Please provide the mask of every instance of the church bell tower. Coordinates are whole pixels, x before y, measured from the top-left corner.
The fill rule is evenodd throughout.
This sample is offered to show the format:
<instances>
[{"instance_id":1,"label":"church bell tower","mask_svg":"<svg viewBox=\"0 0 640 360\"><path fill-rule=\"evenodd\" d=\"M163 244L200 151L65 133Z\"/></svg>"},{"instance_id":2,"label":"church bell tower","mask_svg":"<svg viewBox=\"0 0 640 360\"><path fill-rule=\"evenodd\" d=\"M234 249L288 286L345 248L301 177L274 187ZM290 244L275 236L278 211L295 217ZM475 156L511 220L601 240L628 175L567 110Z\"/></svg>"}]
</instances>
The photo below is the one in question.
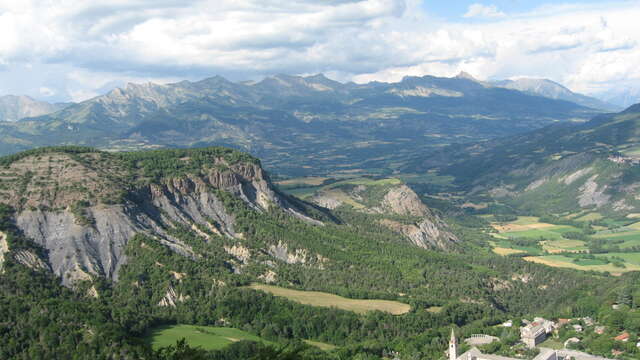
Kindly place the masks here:
<instances>
[{"instance_id":1,"label":"church bell tower","mask_svg":"<svg viewBox=\"0 0 640 360\"><path fill-rule=\"evenodd\" d=\"M451 335L449 343L449 351L448 349L449 356L449 360L456 360L457 358L458 346L454 331L452 328L451 333Z\"/></svg>"}]
</instances>

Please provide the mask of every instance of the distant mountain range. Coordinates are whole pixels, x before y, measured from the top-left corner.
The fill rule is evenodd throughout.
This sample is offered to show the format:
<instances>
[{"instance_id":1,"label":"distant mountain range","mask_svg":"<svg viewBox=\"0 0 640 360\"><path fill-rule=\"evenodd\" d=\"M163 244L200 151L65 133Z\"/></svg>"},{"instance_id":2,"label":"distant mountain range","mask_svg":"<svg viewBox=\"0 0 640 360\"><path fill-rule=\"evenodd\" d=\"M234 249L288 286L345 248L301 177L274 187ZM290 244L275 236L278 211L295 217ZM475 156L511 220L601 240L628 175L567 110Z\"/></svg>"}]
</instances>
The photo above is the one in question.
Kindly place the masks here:
<instances>
[{"instance_id":1,"label":"distant mountain range","mask_svg":"<svg viewBox=\"0 0 640 360\"><path fill-rule=\"evenodd\" d=\"M71 104L65 103L59 103L53 104L46 102L35 100L27 96L21 96L8 95L4 96L0 96L0 121L17 121L24 118L33 117L49 114L62 109Z\"/></svg>"},{"instance_id":2,"label":"distant mountain range","mask_svg":"<svg viewBox=\"0 0 640 360\"><path fill-rule=\"evenodd\" d=\"M601 115L584 124L558 124L524 134L484 142L447 147L438 153L426 158L418 158L404 171L419 172L437 169L441 175L455 176L455 181L470 197L490 203L496 200L530 212L552 213L597 211L604 214L621 215L640 212L640 103L616 114Z\"/></svg>"},{"instance_id":3,"label":"distant mountain range","mask_svg":"<svg viewBox=\"0 0 640 360\"><path fill-rule=\"evenodd\" d=\"M615 87L605 92L597 94L599 98L605 101L619 106L625 108L637 103L640 103L640 87L624 86L622 87Z\"/></svg>"},{"instance_id":4,"label":"distant mountain range","mask_svg":"<svg viewBox=\"0 0 640 360\"><path fill-rule=\"evenodd\" d=\"M522 78L515 80L504 80L492 82L493 85L516 90L531 94L549 98L568 101L587 107L597 109L603 109L613 111L618 111L629 105L609 103L598 99L573 92L564 86L550 80L544 79Z\"/></svg>"},{"instance_id":5,"label":"distant mountain range","mask_svg":"<svg viewBox=\"0 0 640 360\"><path fill-rule=\"evenodd\" d=\"M313 172L358 171L365 169L390 172L409 156L446 144L486 139L520 133L558 122L584 121L603 111L562 100L551 99L490 85L466 76L443 78L430 76L405 78L399 83L372 82L367 84L340 83L320 75L305 77L276 75L257 82L233 83L219 76L196 82L184 81L168 85L146 84L131 84L92 99L66 107L57 112L16 122L0 122L0 153L6 154L38 146L67 144L90 145L111 150L128 150L163 147L190 147L216 145L231 146L260 156L268 168L291 174L303 174L311 168Z\"/></svg>"}]
</instances>

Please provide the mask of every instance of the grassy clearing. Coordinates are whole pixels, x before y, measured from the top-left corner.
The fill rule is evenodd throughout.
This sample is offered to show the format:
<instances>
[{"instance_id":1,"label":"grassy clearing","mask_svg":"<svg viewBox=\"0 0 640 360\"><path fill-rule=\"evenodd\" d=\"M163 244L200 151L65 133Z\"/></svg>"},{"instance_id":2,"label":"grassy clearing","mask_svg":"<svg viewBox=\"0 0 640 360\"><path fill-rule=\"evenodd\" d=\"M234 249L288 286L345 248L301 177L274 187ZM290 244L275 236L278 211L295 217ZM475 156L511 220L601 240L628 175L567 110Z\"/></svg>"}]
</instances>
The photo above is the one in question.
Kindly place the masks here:
<instances>
[{"instance_id":1,"label":"grassy clearing","mask_svg":"<svg viewBox=\"0 0 640 360\"><path fill-rule=\"evenodd\" d=\"M559 240L547 241L542 242L543 249L551 253L569 252L573 252L584 251L588 249L586 246L584 241L578 240L564 239Z\"/></svg>"},{"instance_id":2,"label":"grassy clearing","mask_svg":"<svg viewBox=\"0 0 640 360\"><path fill-rule=\"evenodd\" d=\"M617 275L626 272L640 270L640 265L629 263L625 263L626 268L620 268L616 267L611 264L607 264L592 262L585 260L581 260L577 263L574 263L572 258L560 255L548 255L546 256L535 256L525 257L524 260L554 267L568 268L587 271L590 270L602 272L609 272L612 274ZM605 257L613 255L614 254L600 254Z\"/></svg>"},{"instance_id":3,"label":"grassy clearing","mask_svg":"<svg viewBox=\"0 0 640 360\"><path fill-rule=\"evenodd\" d=\"M390 313L394 315L401 315L409 312L411 307L407 304L395 301L383 300L366 300L350 299L328 293L312 291L305 291L293 290L275 286L253 283L250 288L270 293L276 296L280 296L299 303L315 306L324 307L333 307L362 314L371 311L380 311Z\"/></svg>"},{"instance_id":4,"label":"grassy clearing","mask_svg":"<svg viewBox=\"0 0 640 360\"><path fill-rule=\"evenodd\" d=\"M365 207L363 204L357 202L351 197L342 190L340 189L331 189L323 192L328 196L332 198L334 198L342 202L343 203L350 205L354 208L357 209L361 209Z\"/></svg>"},{"instance_id":5,"label":"grassy clearing","mask_svg":"<svg viewBox=\"0 0 640 360\"><path fill-rule=\"evenodd\" d=\"M638 266L640 267L640 253L609 253L605 254L597 254L596 257L617 257L621 258L625 261L625 265Z\"/></svg>"},{"instance_id":6,"label":"grassy clearing","mask_svg":"<svg viewBox=\"0 0 640 360\"><path fill-rule=\"evenodd\" d=\"M491 250L495 253L502 256L506 256L508 255L528 252L520 249L507 248L501 247L495 247Z\"/></svg>"},{"instance_id":7,"label":"grassy clearing","mask_svg":"<svg viewBox=\"0 0 640 360\"><path fill-rule=\"evenodd\" d=\"M294 178L276 182L276 184L286 186L296 185L319 186L321 185L330 178L324 177L303 177L301 178Z\"/></svg>"},{"instance_id":8,"label":"grassy clearing","mask_svg":"<svg viewBox=\"0 0 640 360\"><path fill-rule=\"evenodd\" d=\"M271 342L264 340L259 337L235 328L214 327L208 326L184 325L172 325L168 326L164 326L153 329L145 338L152 346L155 349L175 344L180 339L184 338L189 345L195 347L201 347L207 350L218 350L235 342L243 340L247 340L272 344Z\"/></svg>"},{"instance_id":9,"label":"grassy clearing","mask_svg":"<svg viewBox=\"0 0 640 360\"><path fill-rule=\"evenodd\" d=\"M604 216L599 213L595 212L593 213L589 213L583 216L576 218L575 220L584 222L598 220L602 219L603 217Z\"/></svg>"},{"instance_id":10,"label":"grassy clearing","mask_svg":"<svg viewBox=\"0 0 640 360\"><path fill-rule=\"evenodd\" d=\"M436 314L441 312L443 309L443 307L437 306L432 306L428 308L427 309L428 312Z\"/></svg>"},{"instance_id":11,"label":"grassy clearing","mask_svg":"<svg viewBox=\"0 0 640 360\"><path fill-rule=\"evenodd\" d=\"M324 351L329 351L333 350L337 348L336 346L331 344L320 342L309 340L305 340L303 341L309 345L314 346Z\"/></svg>"},{"instance_id":12,"label":"grassy clearing","mask_svg":"<svg viewBox=\"0 0 640 360\"><path fill-rule=\"evenodd\" d=\"M624 231L622 232L602 232L595 235L594 238L602 239L621 240L627 242L640 242L640 231Z\"/></svg>"}]
</instances>

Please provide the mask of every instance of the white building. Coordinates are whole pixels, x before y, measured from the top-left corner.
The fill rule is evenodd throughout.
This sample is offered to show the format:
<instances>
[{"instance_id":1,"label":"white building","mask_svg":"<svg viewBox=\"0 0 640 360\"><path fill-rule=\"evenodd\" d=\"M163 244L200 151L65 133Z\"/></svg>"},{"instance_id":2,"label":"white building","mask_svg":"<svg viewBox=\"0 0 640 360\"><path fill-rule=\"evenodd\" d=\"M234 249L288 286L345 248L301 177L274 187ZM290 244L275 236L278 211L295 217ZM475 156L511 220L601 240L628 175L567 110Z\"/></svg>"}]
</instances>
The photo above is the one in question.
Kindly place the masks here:
<instances>
[{"instance_id":1,"label":"white building","mask_svg":"<svg viewBox=\"0 0 640 360\"><path fill-rule=\"evenodd\" d=\"M477 347L473 347L468 351L458 356L458 343L456 339L454 331L452 329L449 345L449 360L522 360L519 359L489 354L483 354ZM536 360L606 360L613 360L577 351L569 350L554 350L546 348L538 348L541 352L533 359Z\"/></svg>"}]
</instances>

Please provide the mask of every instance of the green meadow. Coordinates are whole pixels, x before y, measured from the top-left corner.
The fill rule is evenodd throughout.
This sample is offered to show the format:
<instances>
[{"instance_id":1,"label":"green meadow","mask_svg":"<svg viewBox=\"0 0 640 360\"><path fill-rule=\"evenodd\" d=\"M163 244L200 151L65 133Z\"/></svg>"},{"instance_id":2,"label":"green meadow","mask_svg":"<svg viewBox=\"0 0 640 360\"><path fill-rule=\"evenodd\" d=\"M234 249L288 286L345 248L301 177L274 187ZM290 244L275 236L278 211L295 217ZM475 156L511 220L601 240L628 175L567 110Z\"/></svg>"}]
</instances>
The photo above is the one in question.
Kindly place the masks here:
<instances>
[{"instance_id":1,"label":"green meadow","mask_svg":"<svg viewBox=\"0 0 640 360\"><path fill-rule=\"evenodd\" d=\"M200 347L206 350L218 350L238 341L245 340L260 342L267 344L274 344L257 336L238 329L233 328L191 325L169 325L155 328L147 334L146 339L152 346L155 349L171 345L175 345L178 340L184 338L189 345L193 347Z\"/></svg>"}]
</instances>

